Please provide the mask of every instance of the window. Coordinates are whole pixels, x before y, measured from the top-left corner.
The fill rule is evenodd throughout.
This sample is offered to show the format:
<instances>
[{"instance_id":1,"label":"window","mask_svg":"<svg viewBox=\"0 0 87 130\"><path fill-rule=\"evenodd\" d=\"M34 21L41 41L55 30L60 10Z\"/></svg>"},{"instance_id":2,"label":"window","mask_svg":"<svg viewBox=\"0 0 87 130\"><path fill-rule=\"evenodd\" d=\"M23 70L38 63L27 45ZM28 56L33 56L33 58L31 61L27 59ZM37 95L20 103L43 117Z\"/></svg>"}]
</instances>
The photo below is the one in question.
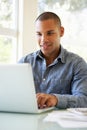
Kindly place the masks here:
<instances>
[{"instance_id":1,"label":"window","mask_svg":"<svg viewBox=\"0 0 87 130\"><path fill-rule=\"evenodd\" d=\"M62 39L61 38L61 42L62 46L63 46L69 50L75 53L76 53L81 56L87 61L87 35L86 37L87 29L87 0L54 0L56 1L52 0L38 0L38 9L39 11L37 12L42 13L44 11L52 11L56 13L56 14L60 16L62 22L62 26L63 25L65 29L65 33Z\"/></svg>"},{"instance_id":2,"label":"window","mask_svg":"<svg viewBox=\"0 0 87 130\"><path fill-rule=\"evenodd\" d=\"M35 36L35 31L34 22L36 18L37 14L37 2L36 0L32 0L30 4L30 1L28 0L0 0L0 63L13 63L17 62L20 58L28 53L30 53L36 50L37 50L37 46Z\"/></svg>"},{"instance_id":3,"label":"window","mask_svg":"<svg viewBox=\"0 0 87 130\"><path fill-rule=\"evenodd\" d=\"M18 11L17 13L18 9L18 1L16 0L0 0L0 63L7 63L16 62L17 50L17 25L18 15L17 17Z\"/></svg>"}]
</instances>

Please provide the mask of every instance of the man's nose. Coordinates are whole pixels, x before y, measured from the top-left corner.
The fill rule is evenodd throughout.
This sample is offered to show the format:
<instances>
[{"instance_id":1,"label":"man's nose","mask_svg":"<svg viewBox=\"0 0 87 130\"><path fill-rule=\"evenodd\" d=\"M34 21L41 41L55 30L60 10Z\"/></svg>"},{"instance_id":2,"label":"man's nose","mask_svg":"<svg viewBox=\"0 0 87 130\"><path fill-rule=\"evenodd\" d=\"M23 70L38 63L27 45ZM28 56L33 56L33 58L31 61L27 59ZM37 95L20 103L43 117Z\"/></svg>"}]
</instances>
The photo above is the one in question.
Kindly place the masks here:
<instances>
[{"instance_id":1,"label":"man's nose","mask_svg":"<svg viewBox=\"0 0 87 130\"><path fill-rule=\"evenodd\" d=\"M48 39L47 40L47 35L42 35L41 40L43 42L47 41Z\"/></svg>"}]
</instances>

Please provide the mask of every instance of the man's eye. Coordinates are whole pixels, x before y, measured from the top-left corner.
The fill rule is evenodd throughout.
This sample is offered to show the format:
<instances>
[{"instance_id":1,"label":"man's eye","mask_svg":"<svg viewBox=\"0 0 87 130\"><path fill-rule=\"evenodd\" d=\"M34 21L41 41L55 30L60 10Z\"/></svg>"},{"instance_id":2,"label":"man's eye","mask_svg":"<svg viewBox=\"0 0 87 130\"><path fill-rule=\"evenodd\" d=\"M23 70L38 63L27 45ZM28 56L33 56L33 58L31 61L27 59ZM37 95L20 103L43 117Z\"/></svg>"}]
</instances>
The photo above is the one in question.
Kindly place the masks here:
<instances>
[{"instance_id":1,"label":"man's eye","mask_svg":"<svg viewBox=\"0 0 87 130\"><path fill-rule=\"evenodd\" d=\"M55 34L52 32L48 32L48 36L49 35Z\"/></svg>"}]
</instances>

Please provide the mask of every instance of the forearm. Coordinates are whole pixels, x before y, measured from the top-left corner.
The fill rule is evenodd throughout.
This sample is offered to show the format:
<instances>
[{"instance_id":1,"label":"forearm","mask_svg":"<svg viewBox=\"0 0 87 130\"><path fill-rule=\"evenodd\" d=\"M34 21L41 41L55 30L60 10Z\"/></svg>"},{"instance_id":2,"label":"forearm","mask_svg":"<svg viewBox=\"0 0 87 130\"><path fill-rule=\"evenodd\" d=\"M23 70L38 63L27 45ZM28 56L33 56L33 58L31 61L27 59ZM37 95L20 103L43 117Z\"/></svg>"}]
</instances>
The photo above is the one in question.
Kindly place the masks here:
<instances>
[{"instance_id":1,"label":"forearm","mask_svg":"<svg viewBox=\"0 0 87 130\"><path fill-rule=\"evenodd\" d=\"M80 96L76 95L78 96L71 95L67 95L53 94L57 97L58 101L58 102L56 106L58 108L62 108L63 109L68 108L72 107L70 108L81 107L87 107L87 96L82 95Z\"/></svg>"}]
</instances>

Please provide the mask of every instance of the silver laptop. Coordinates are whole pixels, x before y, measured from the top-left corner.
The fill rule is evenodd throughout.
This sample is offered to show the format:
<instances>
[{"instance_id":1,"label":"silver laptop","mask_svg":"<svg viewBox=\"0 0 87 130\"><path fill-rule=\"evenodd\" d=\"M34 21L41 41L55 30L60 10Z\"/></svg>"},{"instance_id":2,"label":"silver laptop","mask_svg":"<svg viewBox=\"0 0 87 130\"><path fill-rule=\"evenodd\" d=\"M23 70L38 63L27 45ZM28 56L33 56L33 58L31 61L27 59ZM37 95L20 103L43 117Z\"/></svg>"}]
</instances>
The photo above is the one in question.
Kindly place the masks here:
<instances>
[{"instance_id":1,"label":"silver laptop","mask_svg":"<svg viewBox=\"0 0 87 130\"><path fill-rule=\"evenodd\" d=\"M32 113L38 113L53 109L53 107L51 108L38 109L37 101L36 96L36 94L34 84L32 70L32 68L30 64L1 64L0 67L0 111L11 112L15 112Z\"/></svg>"}]
</instances>

